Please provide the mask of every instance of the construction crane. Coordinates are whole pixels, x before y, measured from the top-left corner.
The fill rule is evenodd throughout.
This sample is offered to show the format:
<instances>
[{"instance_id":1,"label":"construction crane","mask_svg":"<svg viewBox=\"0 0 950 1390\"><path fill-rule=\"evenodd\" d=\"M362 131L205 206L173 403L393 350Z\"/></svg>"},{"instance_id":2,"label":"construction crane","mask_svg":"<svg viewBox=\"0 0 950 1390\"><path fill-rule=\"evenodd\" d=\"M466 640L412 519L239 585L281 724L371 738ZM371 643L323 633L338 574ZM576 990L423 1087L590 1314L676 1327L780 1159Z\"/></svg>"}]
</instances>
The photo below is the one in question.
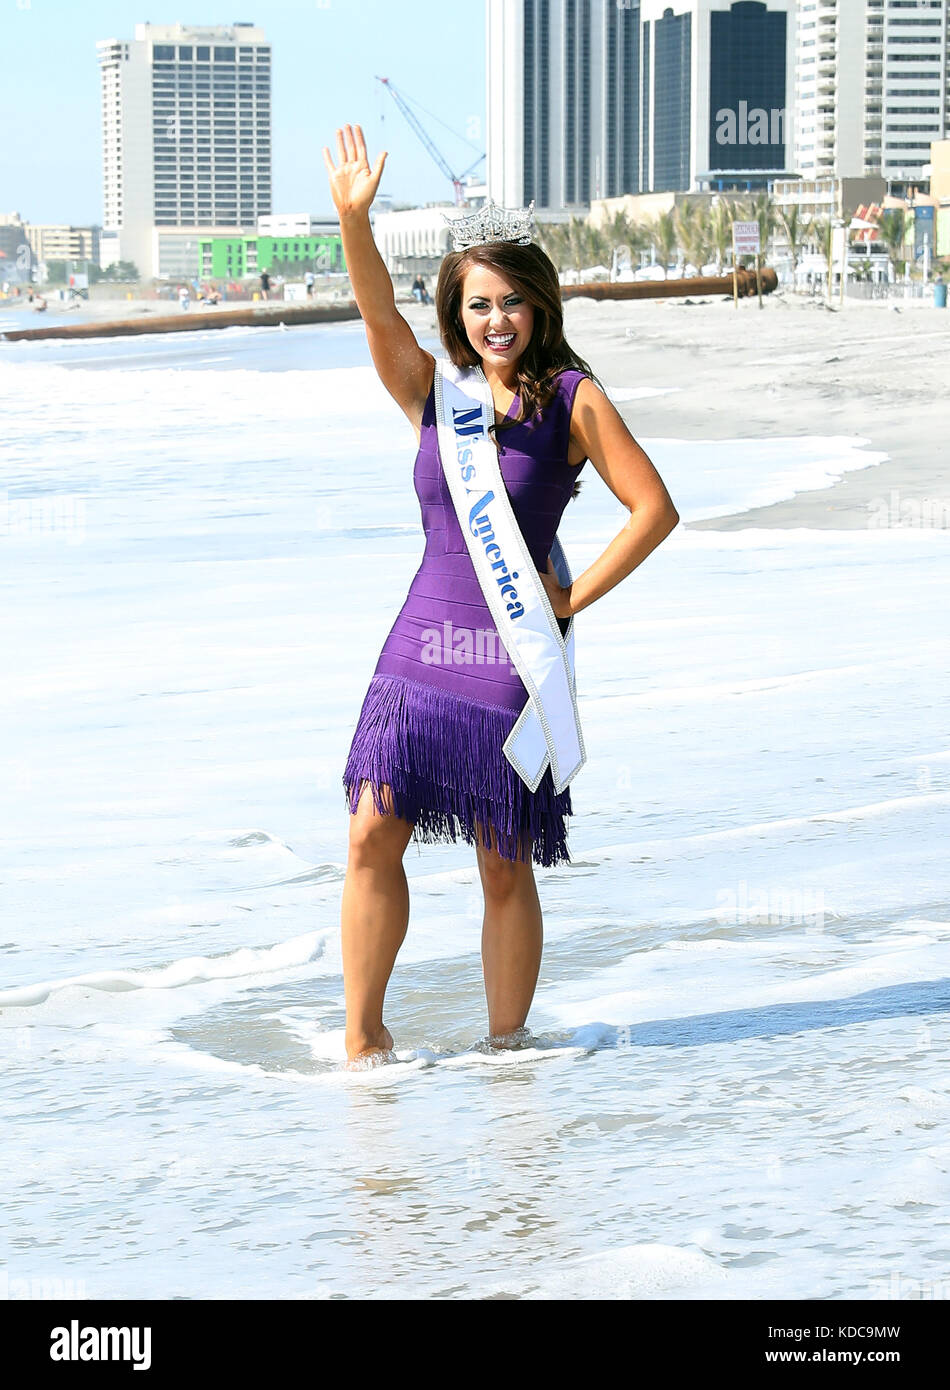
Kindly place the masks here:
<instances>
[{"instance_id":1,"label":"construction crane","mask_svg":"<svg viewBox=\"0 0 950 1390\"><path fill-rule=\"evenodd\" d=\"M463 179L485 158L484 152L460 175L454 174L448 163L408 105L406 100L388 78L378 76L377 80L388 90L407 121L440 169L452 183L454 187L456 205L464 205L465 200Z\"/></svg>"}]
</instances>

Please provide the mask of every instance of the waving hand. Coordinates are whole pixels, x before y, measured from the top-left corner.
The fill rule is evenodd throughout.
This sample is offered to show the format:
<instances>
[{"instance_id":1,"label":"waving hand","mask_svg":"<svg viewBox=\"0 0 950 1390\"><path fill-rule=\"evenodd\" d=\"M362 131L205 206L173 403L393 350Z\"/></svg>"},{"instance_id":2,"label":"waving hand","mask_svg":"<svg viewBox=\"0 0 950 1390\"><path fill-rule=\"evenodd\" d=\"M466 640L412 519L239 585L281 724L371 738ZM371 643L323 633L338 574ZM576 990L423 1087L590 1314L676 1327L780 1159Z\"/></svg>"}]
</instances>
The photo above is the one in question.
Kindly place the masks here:
<instances>
[{"instance_id":1,"label":"waving hand","mask_svg":"<svg viewBox=\"0 0 950 1390\"><path fill-rule=\"evenodd\" d=\"M329 176L332 197L339 213L368 210L374 200L388 151L381 152L374 167L370 168L361 125L348 125L336 130L339 164L334 166L328 147L322 147Z\"/></svg>"}]
</instances>

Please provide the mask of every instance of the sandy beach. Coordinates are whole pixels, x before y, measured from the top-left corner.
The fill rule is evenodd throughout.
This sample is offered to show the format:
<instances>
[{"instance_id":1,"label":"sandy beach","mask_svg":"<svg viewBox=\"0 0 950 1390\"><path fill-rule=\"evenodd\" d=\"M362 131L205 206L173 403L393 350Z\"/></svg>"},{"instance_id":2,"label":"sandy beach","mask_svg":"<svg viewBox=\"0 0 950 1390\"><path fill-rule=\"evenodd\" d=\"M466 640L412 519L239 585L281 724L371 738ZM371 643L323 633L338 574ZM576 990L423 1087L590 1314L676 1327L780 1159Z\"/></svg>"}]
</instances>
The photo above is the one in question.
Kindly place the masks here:
<instances>
[{"instance_id":1,"label":"sandy beach","mask_svg":"<svg viewBox=\"0 0 950 1390\"><path fill-rule=\"evenodd\" d=\"M818 301L780 292L735 306L727 299L622 302L575 299L565 303L565 333L573 348L582 355L605 384L676 391L617 405L634 436L697 439L743 439L825 435L868 439L868 450L888 453L888 461L847 473L832 487L800 493L789 500L727 516L680 523L694 529L734 530L752 527L864 529L895 489L909 514L931 515L934 499L943 499L943 515L950 521L946 458L946 399L950 383L950 312L933 308L932 299L893 302L848 300L841 311L828 311ZM400 307L418 330L435 331L435 308Z\"/></svg>"}]
</instances>

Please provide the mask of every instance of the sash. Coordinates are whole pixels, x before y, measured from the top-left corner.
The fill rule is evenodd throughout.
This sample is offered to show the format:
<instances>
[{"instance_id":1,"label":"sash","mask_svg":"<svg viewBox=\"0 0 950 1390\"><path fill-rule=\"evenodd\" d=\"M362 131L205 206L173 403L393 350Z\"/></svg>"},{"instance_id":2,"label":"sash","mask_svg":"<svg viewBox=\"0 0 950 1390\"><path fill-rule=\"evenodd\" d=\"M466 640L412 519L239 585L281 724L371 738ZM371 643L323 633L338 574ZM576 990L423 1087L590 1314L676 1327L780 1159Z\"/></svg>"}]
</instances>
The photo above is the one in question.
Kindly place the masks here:
<instances>
[{"instance_id":1,"label":"sash","mask_svg":"<svg viewBox=\"0 0 950 1390\"><path fill-rule=\"evenodd\" d=\"M528 700L502 747L504 754L533 793L550 762L555 792L562 792L587 760L576 702L573 614L568 620L564 637L515 517L501 473L496 446L488 432L495 415L492 392L480 365L459 369L448 358L436 358L434 388L440 462L479 583L499 635L528 692ZM571 583L571 571L557 535L550 550L552 563L563 588Z\"/></svg>"}]
</instances>

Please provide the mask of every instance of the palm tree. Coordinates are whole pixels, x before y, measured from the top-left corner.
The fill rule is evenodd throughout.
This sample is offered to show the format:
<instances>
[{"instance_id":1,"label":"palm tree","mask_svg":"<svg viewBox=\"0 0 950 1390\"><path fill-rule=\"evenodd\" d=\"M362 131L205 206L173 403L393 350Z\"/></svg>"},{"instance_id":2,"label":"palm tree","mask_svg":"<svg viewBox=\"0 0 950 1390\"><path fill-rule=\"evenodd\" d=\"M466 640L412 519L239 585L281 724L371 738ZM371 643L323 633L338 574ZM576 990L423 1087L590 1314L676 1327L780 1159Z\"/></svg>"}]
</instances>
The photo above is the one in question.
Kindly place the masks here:
<instances>
[{"instance_id":1,"label":"palm tree","mask_svg":"<svg viewBox=\"0 0 950 1390\"><path fill-rule=\"evenodd\" d=\"M807 230L806 222L798 205L793 205L789 208L778 210L778 219L787 242L792 264L792 287L794 291L796 281L795 276Z\"/></svg>"},{"instance_id":2,"label":"palm tree","mask_svg":"<svg viewBox=\"0 0 950 1390\"><path fill-rule=\"evenodd\" d=\"M686 202L674 209L674 219L678 240L686 258L694 265L698 275L707 259L706 249L710 240L710 230L706 211L700 202Z\"/></svg>"},{"instance_id":3,"label":"palm tree","mask_svg":"<svg viewBox=\"0 0 950 1390\"><path fill-rule=\"evenodd\" d=\"M612 247L630 243L633 226L626 211L620 208L612 216L602 223L600 229L608 239Z\"/></svg>"},{"instance_id":4,"label":"palm tree","mask_svg":"<svg viewBox=\"0 0 950 1390\"><path fill-rule=\"evenodd\" d=\"M667 273L667 267L677 246L677 231L673 211L671 210L657 215L649 229L649 233L652 244L661 255L665 278Z\"/></svg>"},{"instance_id":5,"label":"palm tree","mask_svg":"<svg viewBox=\"0 0 950 1390\"><path fill-rule=\"evenodd\" d=\"M877 220L881 240L887 250L896 278L903 274L906 261L904 253L909 224L908 210L903 207L884 209Z\"/></svg>"},{"instance_id":6,"label":"palm tree","mask_svg":"<svg viewBox=\"0 0 950 1390\"><path fill-rule=\"evenodd\" d=\"M813 218L808 222L807 233L816 243L820 253L824 255L826 264L827 282L826 299L830 307L832 295L832 285L834 266L834 227L831 218Z\"/></svg>"},{"instance_id":7,"label":"palm tree","mask_svg":"<svg viewBox=\"0 0 950 1390\"><path fill-rule=\"evenodd\" d=\"M720 196L711 208L708 221L710 242L714 251L717 270L721 274L723 265L730 252L732 233L733 209L729 202Z\"/></svg>"},{"instance_id":8,"label":"palm tree","mask_svg":"<svg viewBox=\"0 0 950 1390\"><path fill-rule=\"evenodd\" d=\"M591 263L591 247L594 234L594 230L585 219L575 215L570 218L566 228L567 234L567 250L568 258L572 266L578 273Z\"/></svg>"},{"instance_id":9,"label":"palm tree","mask_svg":"<svg viewBox=\"0 0 950 1390\"><path fill-rule=\"evenodd\" d=\"M619 209L599 227L604 240L606 252L605 261L611 261L614 251L627 251L632 267L635 263L637 253L650 242L641 222L633 222L624 209Z\"/></svg>"},{"instance_id":10,"label":"palm tree","mask_svg":"<svg viewBox=\"0 0 950 1390\"><path fill-rule=\"evenodd\" d=\"M759 227L759 241L760 249L755 258L759 304L759 308L763 307L760 282L760 273L762 264L778 222L778 213L771 195L765 188L749 196L747 219L757 222Z\"/></svg>"},{"instance_id":11,"label":"palm tree","mask_svg":"<svg viewBox=\"0 0 950 1390\"><path fill-rule=\"evenodd\" d=\"M563 224L537 219L536 224L536 240L557 268L561 269L565 260L566 239Z\"/></svg>"}]
</instances>

